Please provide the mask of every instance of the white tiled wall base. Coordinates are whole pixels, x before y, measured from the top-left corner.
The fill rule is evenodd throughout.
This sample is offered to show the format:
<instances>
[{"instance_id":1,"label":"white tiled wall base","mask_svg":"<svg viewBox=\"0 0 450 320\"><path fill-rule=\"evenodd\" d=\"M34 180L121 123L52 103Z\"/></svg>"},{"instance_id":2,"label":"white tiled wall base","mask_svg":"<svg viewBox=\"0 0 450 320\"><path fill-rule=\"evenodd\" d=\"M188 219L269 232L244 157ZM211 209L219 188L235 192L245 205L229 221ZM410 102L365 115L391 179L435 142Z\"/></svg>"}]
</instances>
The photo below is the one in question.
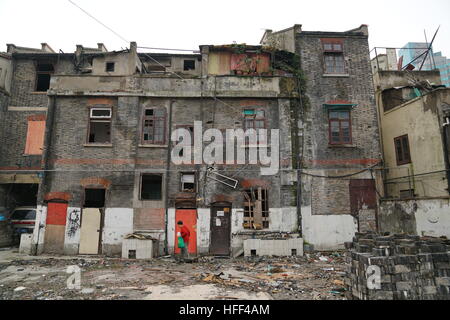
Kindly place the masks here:
<instances>
[{"instance_id":1,"label":"white tiled wall base","mask_svg":"<svg viewBox=\"0 0 450 320\"><path fill-rule=\"evenodd\" d=\"M150 240L128 239L124 239L122 243L122 258L128 259L130 250L136 250L136 259L151 259L157 256L158 250L159 245L157 241Z\"/></svg>"},{"instance_id":2,"label":"white tiled wall base","mask_svg":"<svg viewBox=\"0 0 450 320\"><path fill-rule=\"evenodd\" d=\"M295 250L297 256L303 256L303 238L295 238L293 239L277 240L273 240L251 239L244 240L244 256L252 256L252 250L255 250L257 256L289 256L293 255L293 250Z\"/></svg>"},{"instance_id":3,"label":"white tiled wall base","mask_svg":"<svg viewBox=\"0 0 450 320\"><path fill-rule=\"evenodd\" d=\"M21 236L20 242L19 253L24 254L30 255L31 254L32 244L32 240L33 234L29 234L23 233Z\"/></svg>"}]
</instances>

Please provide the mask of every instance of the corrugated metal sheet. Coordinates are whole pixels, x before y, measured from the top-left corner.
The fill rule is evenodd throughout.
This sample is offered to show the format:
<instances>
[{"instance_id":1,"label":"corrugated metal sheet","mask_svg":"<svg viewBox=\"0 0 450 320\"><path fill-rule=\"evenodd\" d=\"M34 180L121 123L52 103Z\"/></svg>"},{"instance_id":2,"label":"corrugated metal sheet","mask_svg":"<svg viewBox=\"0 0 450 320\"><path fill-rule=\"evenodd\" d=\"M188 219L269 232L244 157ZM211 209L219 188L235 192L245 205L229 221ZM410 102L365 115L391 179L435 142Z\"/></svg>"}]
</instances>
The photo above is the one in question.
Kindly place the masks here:
<instances>
[{"instance_id":1,"label":"corrugated metal sheet","mask_svg":"<svg viewBox=\"0 0 450 320\"><path fill-rule=\"evenodd\" d=\"M44 138L45 128L45 121L39 121L29 120L28 122L27 139L26 137L25 155L41 155L43 151Z\"/></svg>"}]
</instances>

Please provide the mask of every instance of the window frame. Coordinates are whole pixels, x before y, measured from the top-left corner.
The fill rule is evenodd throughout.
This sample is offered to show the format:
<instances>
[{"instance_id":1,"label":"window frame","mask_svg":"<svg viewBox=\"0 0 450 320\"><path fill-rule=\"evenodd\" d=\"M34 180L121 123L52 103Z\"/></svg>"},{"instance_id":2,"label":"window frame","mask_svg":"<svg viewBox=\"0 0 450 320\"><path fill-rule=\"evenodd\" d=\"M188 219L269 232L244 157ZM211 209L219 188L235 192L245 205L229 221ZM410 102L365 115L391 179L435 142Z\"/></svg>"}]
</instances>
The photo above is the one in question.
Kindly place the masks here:
<instances>
[{"instance_id":1,"label":"window frame","mask_svg":"<svg viewBox=\"0 0 450 320\"><path fill-rule=\"evenodd\" d=\"M163 201L164 199L164 174L160 173L148 173L143 172L145 173L141 173L139 179L139 200L142 201ZM142 196L142 185L143 177L144 175L153 176L159 176L161 179L161 195L160 199L143 199Z\"/></svg>"},{"instance_id":2,"label":"window frame","mask_svg":"<svg viewBox=\"0 0 450 320\"><path fill-rule=\"evenodd\" d=\"M47 61L36 61L35 64L35 68L36 72L35 81L34 92L47 92L50 88L50 83L52 74L54 74L55 68L55 66L53 62ZM48 89L44 91L38 90L39 75L46 75L44 74L49 75L49 84ZM51 71L39 71L39 65L44 65L46 64L51 65L53 70Z\"/></svg>"},{"instance_id":3,"label":"window frame","mask_svg":"<svg viewBox=\"0 0 450 320\"><path fill-rule=\"evenodd\" d=\"M106 72L110 73L115 72L115 61L106 61L105 64L105 72ZM110 72L108 69L108 65L112 65L112 69Z\"/></svg>"},{"instance_id":4,"label":"window frame","mask_svg":"<svg viewBox=\"0 0 450 320\"><path fill-rule=\"evenodd\" d=\"M263 145L267 144L268 138L268 131L266 137L266 141L261 141L259 140L259 136L258 129L264 129L268 130L268 123L266 115L266 110L265 110L261 108L245 108L243 111L243 129L245 133L248 129L254 129L258 135L258 144L262 144ZM262 121L265 127L261 128L256 128L255 123L256 125L256 121ZM255 111L253 115L246 115L244 111L249 110ZM247 127L247 122L248 120L252 121L253 125L252 127ZM258 112L263 112L264 116L258 116ZM245 145L249 145L249 141L245 138Z\"/></svg>"},{"instance_id":5,"label":"window frame","mask_svg":"<svg viewBox=\"0 0 450 320\"><path fill-rule=\"evenodd\" d=\"M145 107L142 112L141 125L141 134L140 141L142 145L164 145L166 144L167 136L166 138L167 132L167 113L166 108L162 107ZM163 136L162 141L155 141L155 139L151 140L144 140L144 135L145 121L147 120L160 121L162 118L163 124ZM163 117L151 116L146 116L146 114L145 114L147 110L162 110L164 111L164 115ZM153 134L154 132L155 126L153 126Z\"/></svg>"},{"instance_id":6,"label":"window frame","mask_svg":"<svg viewBox=\"0 0 450 320\"><path fill-rule=\"evenodd\" d=\"M88 126L86 142L88 144L101 144L108 145L112 143L112 138L113 128L112 124L113 112L113 107L111 106L103 106L99 107L95 106L91 106L87 109L89 110L88 117ZM93 122L102 123L109 123L110 127L109 142L90 142L91 126L92 121ZM92 110L94 109L98 109L102 110L109 109L110 111L110 116L108 117L99 116L95 117L92 116Z\"/></svg>"},{"instance_id":7,"label":"window frame","mask_svg":"<svg viewBox=\"0 0 450 320\"><path fill-rule=\"evenodd\" d=\"M408 134L400 136L394 138L394 149L396 156L397 165L403 165L412 163L411 155L411 151L409 143L409 139ZM397 141L400 141L401 153L401 157L402 159L399 158L399 153L397 147ZM407 154L407 159L405 156L406 154L404 148L405 146L403 142L405 142L406 140Z\"/></svg>"},{"instance_id":8,"label":"window frame","mask_svg":"<svg viewBox=\"0 0 450 320\"><path fill-rule=\"evenodd\" d=\"M262 187L256 187L252 188L243 190L244 195L243 204L243 226L244 230L255 230L254 226L253 228L254 218L254 213L252 217L252 212L256 205L248 206L248 201L246 195L249 193L253 192L255 196L255 200L258 193L258 189L261 188L262 195L262 199L261 208L261 220L262 222L261 229L256 229L259 230L270 229L270 217L269 194L269 189ZM246 224L250 224L247 227ZM265 206L263 205L265 201Z\"/></svg>"},{"instance_id":9,"label":"window frame","mask_svg":"<svg viewBox=\"0 0 450 320\"><path fill-rule=\"evenodd\" d=\"M328 39L324 38L326 39L321 39L323 58L324 74L346 74L347 68L345 61L344 47L344 43L343 39ZM337 57L342 57L342 61L343 67L342 72L338 72L337 67L336 60L337 62ZM333 57L333 72L329 72L327 62L327 57ZM339 44L340 48L338 50L334 47ZM331 49L326 48L326 46L330 46L331 44Z\"/></svg>"},{"instance_id":10,"label":"window frame","mask_svg":"<svg viewBox=\"0 0 450 320\"><path fill-rule=\"evenodd\" d=\"M180 188L179 186L180 192L189 193L196 193L197 191L197 177L196 172L192 171L182 171L184 172L180 172L179 178L180 184ZM192 191L187 191L184 189L183 188L183 183L182 179L183 175L190 175L194 176L194 187Z\"/></svg>"},{"instance_id":11,"label":"window frame","mask_svg":"<svg viewBox=\"0 0 450 320\"><path fill-rule=\"evenodd\" d=\"M347 109L338 109L336 110L328 110L328 127L329 141L329 145L352 145L353 143L352 130L352 114L351 110ZM335 121L339 121L339 142L334 142L332 138L333 138L332 133L332 127L331 123ZM349 128L349 140L348 142L343 139L344 135L342 133L342 128L341 123L343 122L348 122ZM331 118L331 113L334 112L347 112L349 116L348 115L348 119Z\"/></svg>"}]
</instances>

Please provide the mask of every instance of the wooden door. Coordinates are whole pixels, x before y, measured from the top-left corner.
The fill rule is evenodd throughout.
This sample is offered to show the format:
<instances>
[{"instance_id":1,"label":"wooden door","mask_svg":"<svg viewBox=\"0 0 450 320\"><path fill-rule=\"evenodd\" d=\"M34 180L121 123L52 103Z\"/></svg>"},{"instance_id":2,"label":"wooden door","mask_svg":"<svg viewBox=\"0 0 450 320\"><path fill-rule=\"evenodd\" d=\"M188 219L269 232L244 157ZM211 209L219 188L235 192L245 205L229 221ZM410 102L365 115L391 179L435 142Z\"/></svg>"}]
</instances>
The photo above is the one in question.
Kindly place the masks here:
<instances>
[{"instance_id":1,"label":"wooden door","mask_svg":"<svg viewBox=\"0 0 450 320\"><path fill-rule=\"evenodd\" d=\"M46 226L45 230L44 243L44 252L49 253L63 253L64 248L65 234L65 230L67 213L68 203L63 203L49 202L47 208Z\"/></svg>"},{"instance_id":2,"label":"wooden door","mask_svg":"<svg viewBox=\"0 0 450 320\"><path fill-rule=\"evenodd\" d=\"M175 243L174 247L175 249L175 254L179 254L181 250L178 247L178 243L177 234L180 230L177 224L178 221L183 221L183 224L189 229L190 233L189 241L188 252L192 254L197 254L197 236L196 232L197 224L197 209L177 209L175 217Z\"/></svg>"},{"instance_id":3,"label":"wooden door","mask_svg":"<svg viewBox=\"0 0 450 320\"><path fill-rule=\"evenodd\" d=\"M231 206L212 206L211 209L210 237L210 254L217 255L223 255L225 256L230 254L231 227Z\"/></svg>"},{"instance_id":4,"label":"wooden door","mask_svg":"<svg viewBox=\"0 0 450 320\"><path fill-rule=\"evenodd\" d=\"M377 230L376 214L377 205L375 185L375 180L371 179L352 179L350 182L350 200L351 214L358 218L358 228L360 232L373 231Z\"/></svg>"},{"instance_id":5,"label":"wooden door","mask_svg":"<svg viewBox=\"0 0 450 320\"><path fill-rule=\"evenodd\" d=\"M96 208L83 208L82 211L81 220L80 239L79 254L99 254L99 246L101 227L101 214L100 209Z\"/></svg>"}]
</instances>

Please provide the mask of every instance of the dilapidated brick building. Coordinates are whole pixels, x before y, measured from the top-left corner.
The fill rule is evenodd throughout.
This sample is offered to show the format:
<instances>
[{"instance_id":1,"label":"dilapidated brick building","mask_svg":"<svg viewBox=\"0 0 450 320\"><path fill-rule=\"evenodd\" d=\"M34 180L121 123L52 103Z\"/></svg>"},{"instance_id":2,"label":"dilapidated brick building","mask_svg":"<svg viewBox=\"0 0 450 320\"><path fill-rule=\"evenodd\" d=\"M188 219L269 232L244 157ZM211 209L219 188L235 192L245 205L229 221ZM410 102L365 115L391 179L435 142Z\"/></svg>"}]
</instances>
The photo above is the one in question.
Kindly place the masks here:
<instances>
[{"instance_id":1,"label":"dilapidated brick building","mask_svg":"<svg viewBox=\"0 0 450 320\"><path fill-rule=\"evenodd\" d=\"M345 32L303 31L301 24L278 32L266 31L261 41L263 45L271 46L297 53L303 80L303 111L298 125L301 135L298 152L305 175L302 181L302 207L303 237L318 248L325 249L335 247L340 243L351 240L355 231L377 230L376 216L377 198L376 187L382 193L381 174L376 170L363 170L369 167L375 167L382 162L376 108L369 57L368 30L367 25ZM361 174L353 175L361 170ZM323 177L338 177L332 179Z\"/></svg>"},{"instance_id":2,"label":"dilapidated brick building","mask_svg":"<svg viewBox=\"0 0 450 320\"><path fill-rule=\"evenodd\" d=\"M107 51L103 43L92 49L78 45L74 53L56 53L45 43L40 50L9 46L8 55L14 67L10 93L3 108L4 123L18 123L14 133L3 124L1 138L10 145L2 144L1 164L8 173L2 173L2 196L5 202L11 201L6 188L21 176L39 189L33 193L38 212L33 240L37 252L62 252L68 254L119 254L125 234L143 232L159 240L160 252L178 252L175 245L176 221L183 220L192 231L191 253L225 255L242 253L244 239L302 237L318 249L339 248L359 230L376 229L376 204L375 183L378 173L367 170L380 162L378 131L369 61L366 26L344 33L302 31L300 25L278 33L266 32L261 45L205 45L195 54L144 53L132 42L128 50ZM268 139L261 141L240 141L235 145L211 150L211 142L226 137L229 129L268 129ZM177 141L172 137L174 130L182 128L193 135L193 140L185 145L194 148L194 157L180 164L175 162L173 151ZM280 164L273 173L265 175L261 172L274 162L248 162L249 156L263 148ZM247 162L221 163L221 155L231 150L245 153ZM212 155L213 161L195 161L198 147ZM203 134L210 129L218 129L207 138ZM279 138L272 134L271 129L279 129ZM31 163L15 165L27 158ZM279 147L273 148L272 141L279 142Z\"/></svg>"}]
</instances>

